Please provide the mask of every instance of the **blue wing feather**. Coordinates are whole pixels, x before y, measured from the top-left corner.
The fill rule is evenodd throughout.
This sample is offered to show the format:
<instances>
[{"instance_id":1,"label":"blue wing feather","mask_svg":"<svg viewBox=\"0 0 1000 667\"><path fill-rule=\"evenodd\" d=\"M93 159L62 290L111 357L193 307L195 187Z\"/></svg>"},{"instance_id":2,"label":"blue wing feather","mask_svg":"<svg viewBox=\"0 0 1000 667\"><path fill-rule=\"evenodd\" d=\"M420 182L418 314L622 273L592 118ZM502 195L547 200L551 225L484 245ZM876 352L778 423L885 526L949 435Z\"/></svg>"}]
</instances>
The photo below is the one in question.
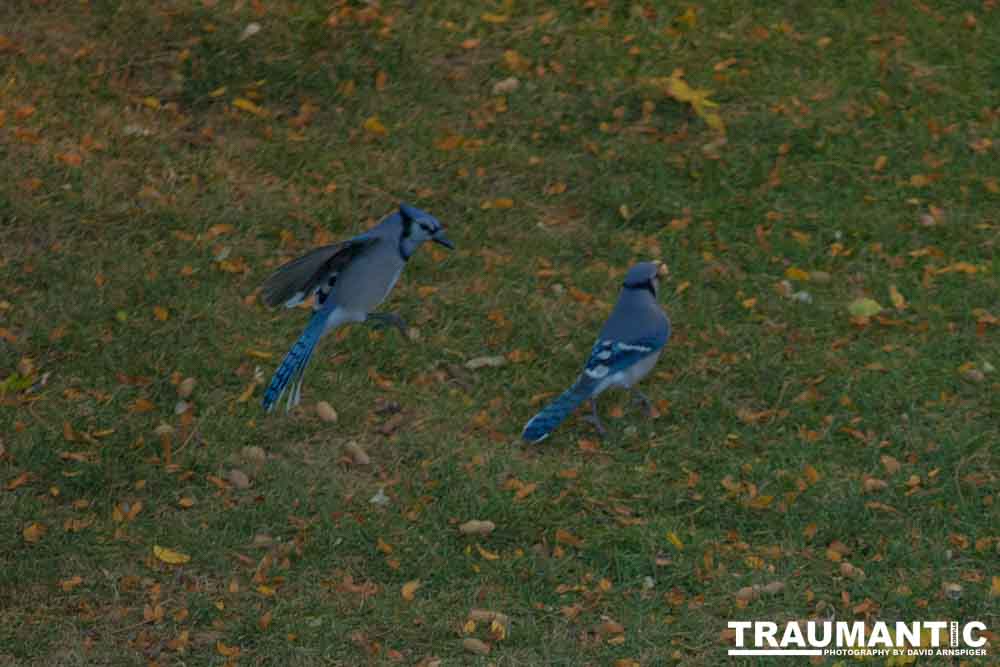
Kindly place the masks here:
<instances>
[{"instance_id":1,"label":"blue wing feather","mask_svg":"<svg viewBox=\"0 0 1000 667\"><path fill-rule=\"evenodd\" d=\"M626 369L637 363L644 358L661 350L665 344L668 337L659 335L628 341L606 339L598 340L593 347L584 369L584 374L593 379L598 380Z\"/></svg>"}]
</instances>

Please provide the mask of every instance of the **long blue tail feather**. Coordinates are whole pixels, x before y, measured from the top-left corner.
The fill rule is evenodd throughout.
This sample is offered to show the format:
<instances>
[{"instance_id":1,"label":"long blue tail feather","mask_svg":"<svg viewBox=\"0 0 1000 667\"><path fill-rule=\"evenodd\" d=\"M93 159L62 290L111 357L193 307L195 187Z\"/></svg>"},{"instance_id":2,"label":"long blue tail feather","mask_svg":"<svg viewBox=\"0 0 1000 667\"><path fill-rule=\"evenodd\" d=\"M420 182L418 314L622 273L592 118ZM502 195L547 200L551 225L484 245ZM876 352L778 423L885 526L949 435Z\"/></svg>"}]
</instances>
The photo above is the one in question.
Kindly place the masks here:
<instances>
[{"instance_id":1,"label":"long blue tail feather","mask_svg":"<svg viewBox=\"0 0 1000 667\"><path fill-rule=\"evenodd\" d=\"M529 443L536 443L544 439L570 415L582 402L590 397L595 386L596 382L584 375L571 387L537 414L526 424L522 433L522 438Z\"/></svg>"},{"instance_id":2,"label":"long blue tail feather","mask_svg":"<svg viewBox=\"0 0 1000 667\"><path fill-rule=\"evenodd\" d=\"M284 358L278 369L274 374L264 395L262 405L265 410L271 411L291 382L297 379L300 384L307 364L325 330L327 318L327 314L321 312L313 315L305 330ZM290 396L288 408L293 407L298 401L296 396Z\"/></svg>"}]
</instances>

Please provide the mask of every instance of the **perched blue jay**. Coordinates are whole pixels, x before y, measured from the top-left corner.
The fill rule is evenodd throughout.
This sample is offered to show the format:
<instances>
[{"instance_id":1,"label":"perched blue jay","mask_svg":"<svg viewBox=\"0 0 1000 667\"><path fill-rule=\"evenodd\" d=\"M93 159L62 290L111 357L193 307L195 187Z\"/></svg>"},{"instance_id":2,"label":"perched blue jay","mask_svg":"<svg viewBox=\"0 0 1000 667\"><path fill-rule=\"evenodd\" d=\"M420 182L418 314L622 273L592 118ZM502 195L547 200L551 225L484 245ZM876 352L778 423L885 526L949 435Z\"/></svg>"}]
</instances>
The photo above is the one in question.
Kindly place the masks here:
<instances>
[{"instance_id":1,"label":"perched blue jay","mask_svg":"<svg viewBox=\"0 0 1000 667\"><path fill-rule=\"evenodd\" d=\"M454 248L437 218L402 202L398 209L369 231L342 242L318 248L280 267L265 282L262 288L263 302L269 306L284 305L290 309L314 294L313 314L305 330L285 357L266 390L262 404L270 412L290 383L295 382L289 394L286 409L290 409L299 403L304 371L317 344L324 334L347 323L368 321L396 326L405 334L403 319L393 313L373 313L393 288L408 260L424 241L431 240L450 249Z\"/></svg>"},{"instance_id":2,"label":"perched blue jay","mask_svg":"<svg viewBox=\"0 0 1000 667\"><path fill-rule=\"evenodd\" d=\"M583 400L591 399L592 415L589 419L603 436L605 430L597 414L596 397L609 387L618 386L630 389L635 397L643 402L648 412L652 412L652 405L649 399L634 386L653 368L670 335L670 321L657 301L658 277L666 268L658 262L645 262L634 265L626 274L623 289L616 305L599 334L582 373L572 387L527 422L522 433L523 440L532 443L542 442Z\"/></svg>"}]
</instances>

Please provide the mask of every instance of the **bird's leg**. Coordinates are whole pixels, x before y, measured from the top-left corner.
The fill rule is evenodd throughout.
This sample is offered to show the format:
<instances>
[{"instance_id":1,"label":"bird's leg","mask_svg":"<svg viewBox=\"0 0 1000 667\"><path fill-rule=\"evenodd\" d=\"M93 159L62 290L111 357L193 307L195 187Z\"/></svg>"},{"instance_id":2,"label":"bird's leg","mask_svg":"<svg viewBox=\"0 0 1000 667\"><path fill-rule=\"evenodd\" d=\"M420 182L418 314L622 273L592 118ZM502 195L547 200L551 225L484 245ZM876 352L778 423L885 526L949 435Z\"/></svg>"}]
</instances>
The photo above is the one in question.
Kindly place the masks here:
<instances>
[{"instance_id":1,"label":"bird's leg","mask_svg":"<svg viewBox=\"0 0 1000 667\"><path fill-rule=\"evenodd\" d=\"M369 313L365 321L372 323L377 328L389 326L395 326L406 339L407 335L407 325L404 319L395 313Z\"/></svg>"},{"instance_id":2,"label":"bird's leg","mask_svg":"<svg viewBox=\"0 0 1000 667\"><path fill-rule=\"evenodd\" d=\"M583 418L586 421L592 424L597 431L600 437L605 437L607 432L597 412L597 403L596 397L590 399L592 411L591 414Z\"/></svg>"},{"instance_id":3,"label":"bird's leg","mask_svg":"<svg viewBox=\"0 0 1000 667\"><path fill-rule=\"evenodd\" d=\"M651 400L637 388L632 387L630 390L633 401L638 401L642 403L645 409L646 415L651 418L655 416L656 412Z\"/></svg>"}]
</instances>

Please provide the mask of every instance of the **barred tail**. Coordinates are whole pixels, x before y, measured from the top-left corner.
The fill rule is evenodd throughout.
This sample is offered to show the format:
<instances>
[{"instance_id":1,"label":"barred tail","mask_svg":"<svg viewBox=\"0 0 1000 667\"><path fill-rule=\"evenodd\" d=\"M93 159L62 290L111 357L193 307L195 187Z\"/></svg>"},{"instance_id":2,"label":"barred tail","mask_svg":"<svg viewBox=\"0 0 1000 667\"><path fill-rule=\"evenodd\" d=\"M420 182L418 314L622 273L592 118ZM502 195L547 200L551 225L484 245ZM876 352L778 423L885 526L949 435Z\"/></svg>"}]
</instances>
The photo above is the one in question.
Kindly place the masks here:
<instances>
[{"instance_id":1,"label":"barred tail","mask_svg":"<svg viewBox=\"0 0 1000 667\"><path fill-rule=\"evenodd\" d=\"M593 380L583 377L576 382L573 386L548 405L537 414L526 424L522 433L522 438L529 443L537 443L544 439L576 409L578 405L591 396L595 384Z\"/></svg>"},{"instance_id":2,"label":"barred tail","mask_svg":"<svg viewBox=\"0 0 1000 667\"><path fill-rule=\"evenodd\" d=\"M288 400L287 410L298 404L302 379L307 364L316 346L323 334L326 326L327 315L323 313L316 313L310 321L305 330L282 361L280 366L273 376L263 398L262 405L264 409L270 412L291 382L296 381Z\"/></svg>"}]
</instances>

